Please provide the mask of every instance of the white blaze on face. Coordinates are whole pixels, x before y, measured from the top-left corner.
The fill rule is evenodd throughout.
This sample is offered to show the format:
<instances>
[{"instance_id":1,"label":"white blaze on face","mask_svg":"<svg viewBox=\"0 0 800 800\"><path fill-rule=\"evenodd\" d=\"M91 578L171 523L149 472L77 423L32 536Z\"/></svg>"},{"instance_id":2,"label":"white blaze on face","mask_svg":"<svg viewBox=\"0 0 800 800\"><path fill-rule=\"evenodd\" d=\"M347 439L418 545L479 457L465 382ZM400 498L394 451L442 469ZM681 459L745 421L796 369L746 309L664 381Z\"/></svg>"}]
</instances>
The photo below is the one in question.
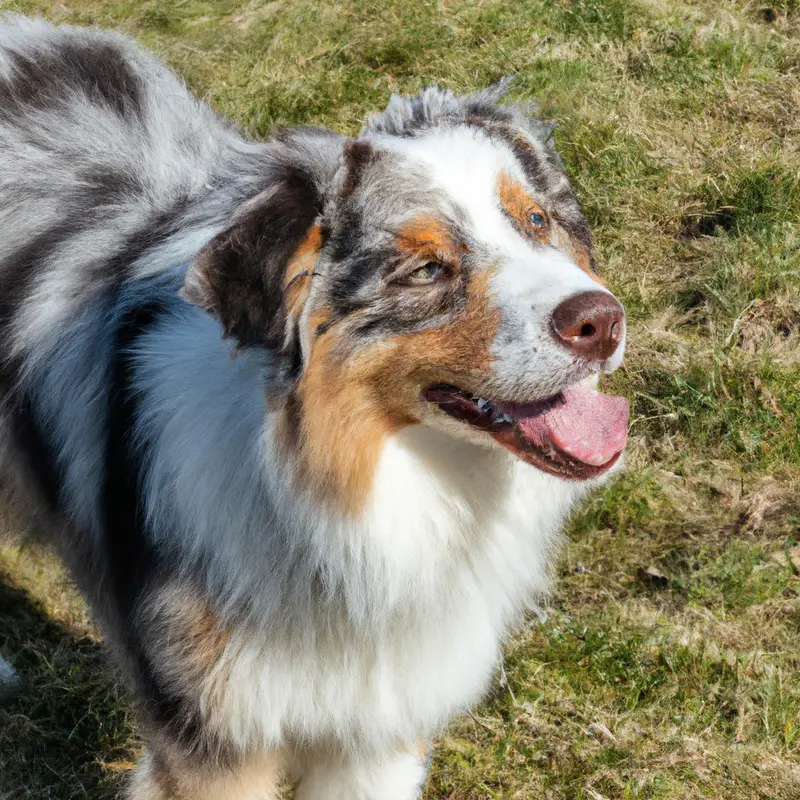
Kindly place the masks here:
<instances>
[{"instance_id":1,"label":"white blaze on face","mask_svg":"<svg viewBox=\"0 0 800 800\"><path fill-rule=\"evenodd\" d=\"M378 145L402 154L412 162L421 165L433 183L461 210L467 213L469 231L476 241L491 249L496 256L500 255L509 230L513 231L501 209L497 192L498 176L503 172L524 180L517 162L510 150L500 143L490 139L478 129L465 127L435 128L413 138L375 137Z\"/></svg>"}]
</instances>

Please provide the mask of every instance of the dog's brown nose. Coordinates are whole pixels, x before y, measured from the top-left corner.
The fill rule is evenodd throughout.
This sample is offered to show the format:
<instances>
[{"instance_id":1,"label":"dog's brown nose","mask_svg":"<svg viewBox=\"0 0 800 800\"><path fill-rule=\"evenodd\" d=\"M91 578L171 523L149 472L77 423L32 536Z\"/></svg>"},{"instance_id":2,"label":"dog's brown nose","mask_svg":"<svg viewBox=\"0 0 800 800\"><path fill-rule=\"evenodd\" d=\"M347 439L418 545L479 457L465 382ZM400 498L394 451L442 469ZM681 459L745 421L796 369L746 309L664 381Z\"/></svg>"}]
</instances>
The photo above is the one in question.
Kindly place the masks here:
<instances>
[{"instance_id":1,"label":"dog's brown nose","mask_svg":"<svg viewBox=\"0 0 800 800\"><path fill-rule=\"evenodd\" d=\"M625 315L622 305L610 293L599 291L591 291L572 296L560 303L553 312L552 323L557 338L575 354L588 359L604 361L613 355L623 336L625 328Z\"/></svg>"}]
</instances>

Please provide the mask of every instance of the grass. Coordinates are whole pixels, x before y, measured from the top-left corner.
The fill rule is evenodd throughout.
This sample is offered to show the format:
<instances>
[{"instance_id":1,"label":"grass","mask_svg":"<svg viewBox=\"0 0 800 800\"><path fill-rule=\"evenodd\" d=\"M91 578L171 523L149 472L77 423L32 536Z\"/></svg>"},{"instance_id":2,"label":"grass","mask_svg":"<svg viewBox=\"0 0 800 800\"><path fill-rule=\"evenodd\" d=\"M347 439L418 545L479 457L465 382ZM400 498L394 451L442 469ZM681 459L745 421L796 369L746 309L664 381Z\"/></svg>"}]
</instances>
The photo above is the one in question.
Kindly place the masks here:
<instances>
[{"instance_id":1,"label":"grass","mask_svg":"<svg viewBox=\"0 0 800 800\"><path fill-rule=\"evenodd\" d=\"M631 322L629 358L610 384L634 400L629 472L576 515L546 623L534 619L508 645L505 672L474 714L455 721L439 742L426 799L536 798L574 800L797 799L800 795L800 86L800 7L795 0L526 0L378 0L235 2L228 0L76 0L70 3L12 0L1 7L128 31L161 54L195 91L258 137L277 124L324 124L351 133L395 91L413 92L429 81L468 91L515 73L515 96L539 101L543 116L558 120L558 142L595 232L605 276L628 307ZM0 711L0 798L112 798L137 750L127 699L112 675L85 610L52 560L33 551L0 550L0 649L27 677L26 691Z\"/></svg>"}]
</instances>

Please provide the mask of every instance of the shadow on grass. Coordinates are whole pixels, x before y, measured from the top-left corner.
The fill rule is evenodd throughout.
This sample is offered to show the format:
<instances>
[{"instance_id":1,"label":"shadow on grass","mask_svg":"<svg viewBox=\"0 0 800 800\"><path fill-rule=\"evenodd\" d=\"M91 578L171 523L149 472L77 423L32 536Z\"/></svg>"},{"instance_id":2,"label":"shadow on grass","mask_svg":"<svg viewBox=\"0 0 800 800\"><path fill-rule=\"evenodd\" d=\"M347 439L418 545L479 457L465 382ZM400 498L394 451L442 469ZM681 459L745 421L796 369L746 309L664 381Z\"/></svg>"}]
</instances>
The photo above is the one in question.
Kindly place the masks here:
<instances>
[{"instance_id":1,"label":"shadow on grass","mask_svg":"<svg viewBox=\"0 0 800 800\"><path fill-rule=\"evenodd\" d=\"M13 587L11 578L0 569L0 653L13 664L23 680L20 690L0 704L0 800L31 798L38 800L104 799L116 797L121 785L121 775L129 765L133 730L129 702L101 644L89 637L79 638L65 626L49 617L27 592Z\"/></svg>"}]
</instances>

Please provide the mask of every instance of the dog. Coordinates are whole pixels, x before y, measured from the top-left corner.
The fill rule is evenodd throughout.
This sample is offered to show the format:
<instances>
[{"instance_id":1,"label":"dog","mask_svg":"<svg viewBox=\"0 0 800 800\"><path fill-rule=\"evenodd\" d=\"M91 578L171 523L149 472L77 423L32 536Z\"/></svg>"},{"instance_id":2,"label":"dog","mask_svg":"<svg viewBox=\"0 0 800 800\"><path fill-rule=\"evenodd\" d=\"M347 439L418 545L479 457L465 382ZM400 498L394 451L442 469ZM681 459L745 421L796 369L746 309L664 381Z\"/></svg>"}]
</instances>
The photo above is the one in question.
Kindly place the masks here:
<instances>
[{"instance_id":1,"label":"dog","mask_svg":"<svg viewBox=\"0 0 800 800\"><path fill-rule=\"evenodd\" d=\"M431 741L451 717L479 699L499 667L504 640L532 602L547 592L564 521L589 490L620 469L627 433L628 401L598 392L597 377L621 365L626 339L625 312L597 274L591 233L556 150L551 126L537 119L533 107L506 102L506 81L465 97L434 86L411 98L396 96L353 138L313 126L278 130L265 142L252 141L190 94L165 66L122 35L6 15L0 23L0 458L3 481L45 539L60 552L92 606L134 694L145 750L127 789L130 800L272 798L289 775L300 800L410 800L423 791Z\"/></svg>"}]
</instances>

